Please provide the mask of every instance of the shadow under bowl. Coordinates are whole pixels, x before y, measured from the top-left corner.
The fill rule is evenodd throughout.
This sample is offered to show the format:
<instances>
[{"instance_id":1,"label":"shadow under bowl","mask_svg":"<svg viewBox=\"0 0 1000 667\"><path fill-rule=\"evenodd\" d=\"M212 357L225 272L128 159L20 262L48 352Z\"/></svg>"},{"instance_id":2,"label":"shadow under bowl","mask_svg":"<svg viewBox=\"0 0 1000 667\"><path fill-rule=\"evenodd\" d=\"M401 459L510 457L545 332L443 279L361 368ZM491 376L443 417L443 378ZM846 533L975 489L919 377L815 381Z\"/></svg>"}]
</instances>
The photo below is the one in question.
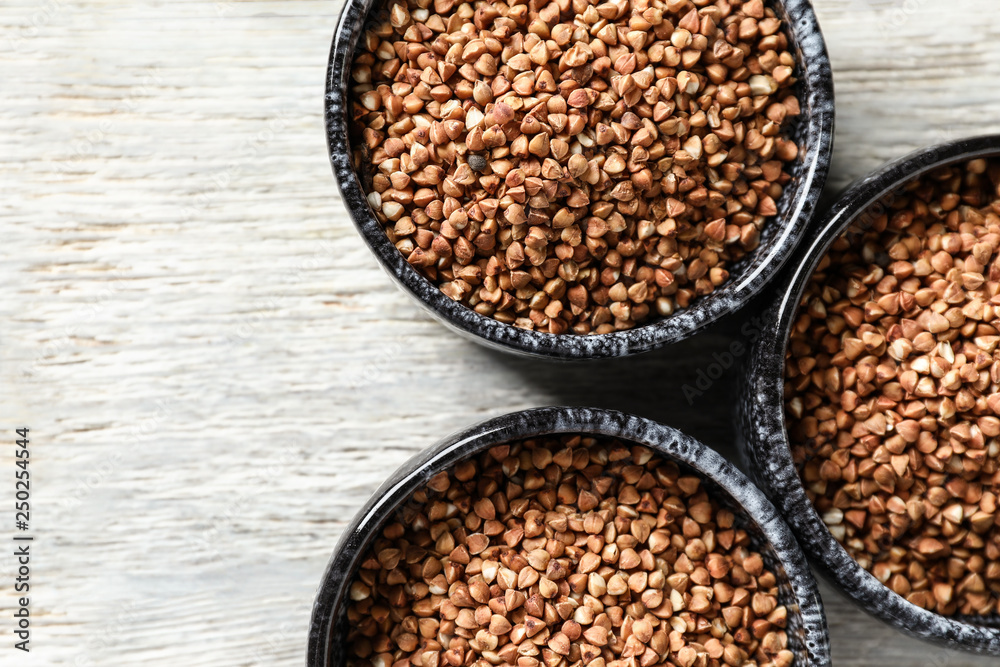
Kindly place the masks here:
<instances>
[{"instance_id":1,"label":"shadow under bowl","mask_svg":"<svg viewBox=\"0 0 1000 667\"><path fill-rule=\"evenodd\" d=\"M833 536L808 498L793 461L784 416L784 372L787 343L803 294L815 270L833 242L864 214L870 221L889 208L904 186L932 170L978 158L1000 157L1000 134L959 140L922 149L887 164L851 185L837 200L796 264L786 272L790 277L774 287L775 296L765 302L764 313L767 322L742 371L739 411L739 449L754 479L778 507L810 558L828 580L867 612L910 635L951 648L1000 656L1000 617L947 617L923 609L905 600L860 566Z\"/></svg>"},{"instance_id":2,"label":"shadow under bowl","mask_svg":"<svg viewBox=\"0 0 1000 667\"><path fill-rule=\"evenodd\" d=\"M791 135L800 148L797 160L788 167L793 179L778 202L778 213L762 230L759 247L728 267L730 279L712 293L698 298L686 309L625 331L596 335L549 334L521 329L482 315L448 297L408 262L391 242L372 211L352 161L349 121L348 79L353 56L375 0L347 0L330 53L325 100L325 118L329 155L339 188L353 222L382 267L400 287L446 326L484 345L526 355L568 360L624 356L649 351L685 339L723 316L741 308L773 278L802 237L825 184L831 157L834 128L834 99L832 73L823 37L809 0L776 0L768 4L775 8L790 39L790 47L797 55L798 95L802 111Z\"/></svg>"},{"instance_id":3,"label":"shadow under bowl","mask_svg":"<svg viewBox=\"0 0 1000 667\"><path fill-rule=\"evenodd\" d=\"M738 469L708 447L674 429L640 418L613 411L583 408L542 408L513 413L491 419L447 438L405 463L378 489L345 530L324 575L313 610L307 653L308 667L343 667L346 663L347 608L350 603L349 588L358 567L385 524L392 519L403 504L434 475L499 444L547 435L576 434L609 437L648 447L664 459L676 462L686 473L700 476L713 499L736 515L738 525L749 533L752 545L779 580L779 603L788 607L788 646L795 653L797 667L825 667L831 664L828 631L819 593L805 558L790 531L766 497Z\"/></svg>"}]
</instances>

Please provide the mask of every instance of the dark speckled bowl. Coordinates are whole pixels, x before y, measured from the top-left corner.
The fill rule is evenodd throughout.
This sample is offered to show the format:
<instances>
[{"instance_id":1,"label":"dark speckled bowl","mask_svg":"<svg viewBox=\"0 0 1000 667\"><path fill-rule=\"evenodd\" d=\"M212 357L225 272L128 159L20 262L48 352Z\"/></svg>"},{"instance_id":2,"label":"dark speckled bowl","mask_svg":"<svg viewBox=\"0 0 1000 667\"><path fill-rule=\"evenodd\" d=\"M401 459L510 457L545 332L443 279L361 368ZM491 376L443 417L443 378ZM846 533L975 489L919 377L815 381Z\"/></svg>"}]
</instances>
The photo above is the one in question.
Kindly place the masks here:
<instances>
[{"instance_id":1,"label":"dark speckled bowl","mask_svg":"<svg viewBox=\"0 0 1000 667\"><path fill-rule=\"evenodd\" d=\"M783 0L771 2L785 22L798 55L799 98L803 109L793 136L801 147L799 159L791 168L795 178L778 203L779 215L764 228L759 248L739 262L729 266L731 279L714 293L696 300L690 308L629 331L594 336L554 335L523 330L481 315L446 296L407 262L388 239L382 227L373 214L351 162L345 100L349 67L356 45L374 0L347 0L333 44L328 69L325 116L330 157L343 198L354 223L384 269L405 290L438 319L456 331L492 347L538 356L566 359L579 359L621 356L650 350L684 339L724 315L740 308L772 278L797 244L812 215L827 177L833 140L834 104L831 70L823 38L809 0Z\"/></svg>"},{"instance_id":2,"label":"dark speckled bowl","mask_svg":"<svg viewBox=\"0 0 1000 667\"><path fill-rule=\"evenodd\" d=\"M433 475L500 443L550 434L577 433L608 436L647 446L705 480L709 491L722 504L735 513L741 526L751 534L753 545L780 579L780 602L788 607L789 648L797 654L796 667L817 667L831 665L827 627L816 583L794 538L769 501L739 470L712 450L677 431L648 420L610 411L581 408L544 408L509 414L483 422L444 440L408 461L383 484L347 527L326 570L314 605L307 655L308 667L342 667L345 663L345 644L347 593L353 573L382 526L409 497Z\"/></svg>"},{"instance_id":3,"label":"dark speckled bowl","mask_svg":"<svg viewBox=\"0 0 1000 667\"><path fill-rule=\"evenodd\" d=\"M1000 135L961 140L921 150L888 164L852 185L834 205L798 263L789 269L790 279L775 289L778 293L764 312L769 320L743 371L739 430L741 451L757 482L772 499L792 527L806 552L827 578L870 613L909 634L953 648L1000 656L1000 618L948 618L919 608L900 597L859 566L831 534L808 498L795 468L784 423L783 379L786 345L804 288L833 241L862 214L870 215L890 206L901 186L936 168L980 157L1000 156Z\"/></svg>"}]
</instances>

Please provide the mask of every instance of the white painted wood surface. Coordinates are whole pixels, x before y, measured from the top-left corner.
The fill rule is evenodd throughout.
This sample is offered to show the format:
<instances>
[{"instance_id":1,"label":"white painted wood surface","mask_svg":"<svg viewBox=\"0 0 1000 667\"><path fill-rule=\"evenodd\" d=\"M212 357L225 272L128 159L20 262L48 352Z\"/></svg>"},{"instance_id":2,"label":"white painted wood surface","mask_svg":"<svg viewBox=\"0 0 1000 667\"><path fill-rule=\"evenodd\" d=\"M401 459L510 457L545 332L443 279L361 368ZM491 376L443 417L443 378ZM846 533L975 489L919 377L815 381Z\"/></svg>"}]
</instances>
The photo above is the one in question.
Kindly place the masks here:
<instances>
[{"instance_id":1,"label":"white painted wood surface","mask_svg":"<svg viewBox=\"0 0 1000 667\"><path fill-rule=\"evenodd\" d=\"M671 423L730 453L729 383L721 382L689 409L679 388L712 362L711 351L740 329L733 320L674 350L626 362L576 366L514 360L459 339L428 319L382 275L348 221L328 167L321 116L325 63L341 2L5 0L0 16L0 185L0 417L0 544L12 535L13 428L30 426L33 457L32 653L11 650L13 597L9 549L0 550L0 665L299 665L303 660L309 609L321 573L344 524L391 469L435 439L488 415L541 404L580 403L622 408ZM993 0L815 0L836 71L838 120L833 188L908 150L945 139L1000 130L1000 20ZM963 667L997 662L934 649L877 624L824 587L837 665Z\"/></svg>"}]
</instances>

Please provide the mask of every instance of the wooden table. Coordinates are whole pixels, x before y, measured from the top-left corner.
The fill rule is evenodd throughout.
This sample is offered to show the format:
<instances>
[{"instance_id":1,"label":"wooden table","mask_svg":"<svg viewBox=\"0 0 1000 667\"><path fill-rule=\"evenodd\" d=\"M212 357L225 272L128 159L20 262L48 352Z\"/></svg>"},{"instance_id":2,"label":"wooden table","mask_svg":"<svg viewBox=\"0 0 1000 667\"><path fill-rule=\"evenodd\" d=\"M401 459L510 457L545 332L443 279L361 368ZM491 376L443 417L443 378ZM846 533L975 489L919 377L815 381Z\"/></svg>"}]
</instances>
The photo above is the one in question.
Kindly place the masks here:
<instances>
[{"instance_id":1,"label":"wooden table","mask_svg":"<svg viewBox=\"0 0 1000 667\"><path fill-rule=\"evenodd\" d=\"M733 319L690 342L643 358L581 366L518 360L461 340L427 318L383 275L351 226L329 171L321 119L325 62L341 2L7 0L0 16L0 171L3 185L0 278L0 398L3 442L12 442L17 425L31 427L32 505L31 654L12 650L13 563L6 547L0 561L0 665L299 665L303 660L309 611L316 585L343 526L392 468L442 435L491 415L531 406L566 403L613 407L666 421L731 454L729 382L719 382L690 409L680 391L740 324ZM838 133L831 189L908 150L942 140L1000 129L1000 17L992 0L815 0L837 75ZM915 642L870 619L824 586L837 665L958 667L997 664ZM0 505L9 513L13 499L13 445L4 445L0 459ZM3 517L3 539L9 539L13 517Z\"/></svg>"}]
</instances>

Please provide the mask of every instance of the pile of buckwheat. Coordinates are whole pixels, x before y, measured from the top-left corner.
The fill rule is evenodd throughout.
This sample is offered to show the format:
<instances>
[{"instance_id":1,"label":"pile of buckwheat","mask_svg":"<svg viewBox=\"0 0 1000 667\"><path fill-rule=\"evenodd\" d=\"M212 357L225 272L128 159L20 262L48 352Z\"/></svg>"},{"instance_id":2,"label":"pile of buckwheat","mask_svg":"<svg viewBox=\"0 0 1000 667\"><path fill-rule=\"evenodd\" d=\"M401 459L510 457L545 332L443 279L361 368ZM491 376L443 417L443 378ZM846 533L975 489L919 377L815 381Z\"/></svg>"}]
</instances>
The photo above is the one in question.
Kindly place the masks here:
<instances>
[{"instance_id":1,"label":"pile of buckwheat","mask_svg":"<svg viewBox=\"0 0 1000 667\"><path fill-rule=\"evenodd\" d=\"M801 112L793 91L795 60L780 22L762 0L613 0L601 3L576 0L459 3L455 0L391 0L382 18L362 34L351 71L350 114L355 133L353 158L373 209L398 250L449 297L499 321L542 332L588 334L627 329L653 316L667 316L727 281L729 265L757 247L760 234L790 178L784 166L797 158L798 148L788 135L790 120Z\"/></svg>"},{"instance_id":2,"label":"pile of buckwheat","mask_svg":"<svg viewBox=\"0 0 1000 667\"><path fill-rule=\"evenodd\" d=\"M866 216L867 227L852 229L834 244L807 286L790 341L786 364L786 415L795 458L808 493L830 530L857 562L894 591L919 606L942 614L989 615L997 612L1000 599L1000 439L1000 163L980 159L935 172L910 186L890 203L888 213Z\"/></svg>"},{"instance_id":3,"label":"pile of buckwheat","mask_svg":"<svg viewBox=\"0 0 1000 667\"><path fill-rule=\"evenodd\" d=\"M421 667L512 665L519 667L618 667L669 664L684 667L791 665L793 660L785 630L787 611L777 600L778 582L750 546L747 533L735 525L733 513L717 506L696 477L685 474L674 463L660 460L648 448L576 435L502 445L435 477L409 501L396 521L387 526L363 562L350 589L348 653L350 666Z\"/></svg>"}]
</instances>

